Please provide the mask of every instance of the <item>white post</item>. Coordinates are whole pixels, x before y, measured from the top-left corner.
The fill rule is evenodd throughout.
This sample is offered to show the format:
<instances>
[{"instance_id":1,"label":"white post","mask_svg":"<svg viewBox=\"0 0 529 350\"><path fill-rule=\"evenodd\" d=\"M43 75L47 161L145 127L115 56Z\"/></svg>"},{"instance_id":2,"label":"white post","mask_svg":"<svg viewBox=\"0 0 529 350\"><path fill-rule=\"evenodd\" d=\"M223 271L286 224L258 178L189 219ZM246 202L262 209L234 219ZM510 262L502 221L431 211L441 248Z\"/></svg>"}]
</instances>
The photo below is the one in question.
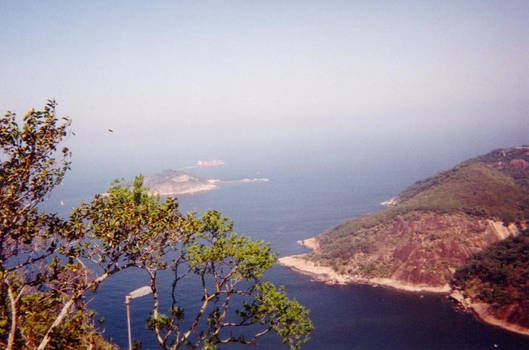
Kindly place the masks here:
<instances>
[{"instance_id":1,"label":"white post","mask_svg":"<svg viewBox=\"0 0 529 350\"><path fill-rule=\"evenodd\" d=\"M133 299L141 297L152 293L152 290L150 286L144 286L133 291L126 296L125 299L127 315L128 335L129 346L129 350L132 350L131 323L130 318L130 300Z\"/></svg>"},{"instance_id":2,"label":"white post","mask_svg":"<svg viewBox=\"0 0 529 350\"><path fill-rule=\"evenodd\" d=\"M125 298L126 307L127 315L128 333L129 350L132 350L132 343L131 330L130 311L130 297L128 294Z\"/></svg>"}]
</instances>

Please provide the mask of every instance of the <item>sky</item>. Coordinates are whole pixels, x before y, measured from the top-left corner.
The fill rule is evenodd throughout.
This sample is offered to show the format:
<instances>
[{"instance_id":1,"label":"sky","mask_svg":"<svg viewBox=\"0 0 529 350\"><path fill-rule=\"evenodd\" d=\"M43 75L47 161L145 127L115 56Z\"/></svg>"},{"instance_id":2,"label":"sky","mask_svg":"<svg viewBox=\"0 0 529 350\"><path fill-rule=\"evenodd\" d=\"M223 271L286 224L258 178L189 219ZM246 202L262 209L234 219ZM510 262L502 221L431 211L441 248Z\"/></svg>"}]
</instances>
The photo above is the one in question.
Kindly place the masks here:
<instances>
[{"instance_id":1,"label":"sky","mask_svg":"<svg viewBox=\"0 0 529 350\"><path fill-rule=\"evenodd\" d=\"M49 97L58 101L58 114L72 117L74 134L65 141L73 151L74 166L89 171L138 171L181 167L201 159L224 159L228 163L284 161L283 163L371 158L375 154L383 158L405 157L418 162L427 158L462 159L507 146L529 143L529 1L454 1L250 1L0 1L0 112L11 110L21 116L31 108L41 108Z\"/></svg>"}]
</instances>

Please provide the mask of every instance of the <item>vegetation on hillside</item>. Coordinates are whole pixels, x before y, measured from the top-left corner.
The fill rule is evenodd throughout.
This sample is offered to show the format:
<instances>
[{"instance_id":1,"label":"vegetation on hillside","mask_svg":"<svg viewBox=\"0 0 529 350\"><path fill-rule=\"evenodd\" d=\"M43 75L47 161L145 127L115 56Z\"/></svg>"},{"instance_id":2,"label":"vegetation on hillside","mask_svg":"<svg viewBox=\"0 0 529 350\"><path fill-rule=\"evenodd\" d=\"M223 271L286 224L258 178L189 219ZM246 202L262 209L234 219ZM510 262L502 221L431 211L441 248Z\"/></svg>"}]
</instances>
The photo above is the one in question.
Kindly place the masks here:
<instances>
[{"instance_id":1,"label":"vegetation on hillside","mask_svg":"<svg viewBox=\"0 0 529 350\"><path fill-rule=\"evenodd\" d=\"M462 290L474 299L493 305L526 304L529 300L529 229L514 237L510 237L494 244L467 259L464 265L455 272L452 283L454 288Z\"/></svg>"},{"instance_id":2,"label":"vegetation on hillside","mask_svg":"<svg viewBox=\"0 0 529 350\"><path fill-rule=\"evenodd\" d=\"M487 155L466 161L431 178L418 182L404 190L396 199L396 205L376 213L345 221L339 225L324 232L318 236L319 248L306 258L324 265L333 267L339 273L360 276L365 278L382 277L392 278L406 283L439 286L448 284L455 268L461 266L467 257L500 239L487 220L501 221L506 225L523 222L529 218L529 187L524 185L529 177L529 146L494 151Z\"/></svg>"},{"instance_id":3,"label":"vegetation on hillside","mask_svg":"<svg viewBox=\"0 0 529 350\"><path fill-rule=\"evenodd\" d=\"M529 328L529 230L526 230L516 237L510 237L494 244L469 258L463 266L454 273L452 284L453 289L460 290L465 297L471 298L473 302L483 302L491 305L494 314L499 318L504 318Z\"/></svg>"},{"instance_id":4,"label":"vegetation on hillside","mask_svg":"<svg viewBox=\"0 0 529 350\"><path fill-rule=\"evenodd\" d=\"M463 166L458 166L435 177L417 183L406 190L399 197L399 203L380 212L345 221L341 224L324 232L318 237L320 245L319 255L332 258L354 254L356 250L350 247L363 247L364 254L367 247L373 247L372 237L366 236L365 231L378 225L386 226L393 218L415 212L415 217L423 212L434 212L444 214L465 214L470 216L500 220L507 224L521 221L529 217L529 190L519 184L508 174L485 163L475 162L465 162ZM344 244L344 238L348 238L350 244Z\"/></svg>"},{"instance_id":5,"label":"vegetation on hillside","mask_svg":"<svg viewBox=\"0 0 529 350\"><path fill-rule=\"evenodd\" d=\"M431 211L411 211L390 218L373 226L361 228L353 234L336 237L322 236L321 247L310 254L309 259L333 268L339 273L356 275L366 278L382 277L395 279L407 283L428 285L434 287L446 286L451 277L451 271L462 263L466 257L487 245L491 241L498 239L486 220L473 217L463 213L441 214Z\"/></svg>"},{"instance_id":6,"label":"vegetation on hillside","mask_svg":"<svg viewBox=\"0 0 529 350\"><path fill-rule=\"evenodd\" d=\"M486 165L490 168L496 169L514 179L517 185L524 187L525 189L529 189L529 146L521 146L505 149L499 149L463 162L448 170L426 179L418 181L407 188L399 194L397 198L398 202L403 202L424 191L432 187L443 183L450 179L456 173L462 168L476 164Z\"/></svg>"}]
</instances>

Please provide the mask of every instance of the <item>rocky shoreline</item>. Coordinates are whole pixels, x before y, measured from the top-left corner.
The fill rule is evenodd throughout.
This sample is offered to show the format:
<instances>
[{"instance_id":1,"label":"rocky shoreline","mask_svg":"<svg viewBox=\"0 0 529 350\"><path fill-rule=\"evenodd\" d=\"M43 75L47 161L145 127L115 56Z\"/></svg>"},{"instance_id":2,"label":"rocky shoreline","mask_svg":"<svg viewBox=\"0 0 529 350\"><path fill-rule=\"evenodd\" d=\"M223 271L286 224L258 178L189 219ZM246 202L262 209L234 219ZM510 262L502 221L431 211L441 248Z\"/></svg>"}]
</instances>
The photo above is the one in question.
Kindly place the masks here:
<instances>
[{"instance_id":1,"label":"rocky shoreline","mask_svg":"<svg viewBox=\"0 0 529 350\"><path fill-rule=\"evenodd\" d=\"M496 317L490 311L491 305L484 303L472 302L469 298L465 298L459 291L452 290L448 284L441 286L435 286L404 283L395 279L385 278L366 278L359 276L340 274L329 266L318 265L306 258L309 254L301 254L297 255L287 256L278 259L279 264L299 273L309 276L316 281L332 285L337 284L341 285L350 284L367 284L375 287L380 286L392 288L403 291L414 292L420 292L444 294L455 300L464 311L472 313L481 321L485 323L508 331L527 336L529 336L529 329ZM318 249L318 243L315 237L302 240L297 243L311 250Z\"/></svg>"},{"instance_id":2,"label":"rocky shoreline","mask_svg":"<svg viewBox=\"0 0 529 350\"><path fill-rule=\"evenodd\" d=\"M477 302L473 302L470 298L465 298L460 291L455 290L450 293L450 298L456 301L461 308L466 312L470 312L475 315L478 319L487 324L522 335L529 336L529 329L521 326L496 317L490 312L492 306L486 303Z\"/></svg>"},{"instance_id":3,"label":"rocky shoreline","mask_svg":"<svg viewBox=\"0 0 529 350\"><path fill-rule=\"evenodd\" d=\"M381 286L393 288L400 290L415 292L444 293L449 293L450 289L448 285L438 287L434 286L412 284L404 283L400 281L388 278L365 278L360 276L341 274L338 273L328 266L317 265L306 258L307 254L299 254L301 255L286 256L278 259L278 263L299 273L307 275L311 277L316 281L322 282L328 284L341 284L341 285L354 283L357 284L366 284L374 286Z\"/></svg>"}]
</instances>

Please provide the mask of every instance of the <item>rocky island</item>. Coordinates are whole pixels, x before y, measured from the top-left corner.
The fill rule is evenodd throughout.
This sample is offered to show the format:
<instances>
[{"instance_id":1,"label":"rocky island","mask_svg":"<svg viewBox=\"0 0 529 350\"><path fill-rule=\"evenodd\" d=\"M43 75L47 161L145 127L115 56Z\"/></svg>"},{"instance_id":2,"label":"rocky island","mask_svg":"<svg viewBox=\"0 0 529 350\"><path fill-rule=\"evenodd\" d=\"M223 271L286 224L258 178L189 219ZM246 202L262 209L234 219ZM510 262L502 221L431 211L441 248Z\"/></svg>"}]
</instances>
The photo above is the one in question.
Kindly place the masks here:
<instances>
[{"instance_id":1,"label":"rocky island","mask_svg":"<svg viewBox=\"0 0 529 350\"><path fill-rule=\"evenodd\" d=\"M299 242L313 251L312 253L280 258L280 263L299 272L311 275L315 279L329 283L364 283L389 286L403 290L448 293L465 308L472 311L485 322L522 334L529 335L529 232L528 228L529 210L529 145L498 150L464 162L431 178L417 182L386 203L388 209L346 221L314 237Z\"/></svg>"},{"instance_id":2,"label":"rocky island","mask_svg":"<svg viewBox=\"0 0 529 350\"><path fill-rule=\"evenodd\" d=\"M145 177L143 184L151 194L162 196L167 196L188 195L217 189L222 184L242 184L264 182L269 182L269 178L245 178L233 180L229 180L209 179L178 170L165 170L160 173L150 176ZM213 165L203 165L206 166L215 166Z\"/></svg>"},{"instance_id":3,"label":"rocky island","mask_svg":"<svg viewBox=\"0 0 529 350\"><path fill-rule=\"evenodd\" d=\"M144 185L149 191L152 194L163 196L171 196L187 194L192 194L207 191L218 188L217 184L221 181L213 179L208 179L187 173L182 171L172 170L165 170L158 174L150 176L144 178Z\"/></svg>"}]
</instances>

